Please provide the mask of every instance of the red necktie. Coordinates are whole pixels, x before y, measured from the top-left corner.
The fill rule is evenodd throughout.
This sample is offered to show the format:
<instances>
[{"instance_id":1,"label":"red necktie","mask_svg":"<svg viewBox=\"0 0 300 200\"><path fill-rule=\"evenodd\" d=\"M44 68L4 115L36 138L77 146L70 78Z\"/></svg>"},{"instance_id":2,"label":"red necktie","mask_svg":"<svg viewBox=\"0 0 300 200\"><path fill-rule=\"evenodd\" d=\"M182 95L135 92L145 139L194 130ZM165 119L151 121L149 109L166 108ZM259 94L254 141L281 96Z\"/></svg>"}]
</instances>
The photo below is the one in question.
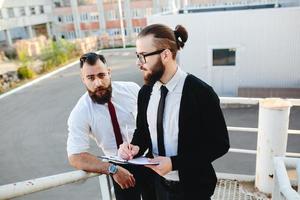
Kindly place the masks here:
<instances>
[{"instance_id":1,"label":"red necktie","mask_svg":"<svg viewBox=\"0 0 300 200\"><path fill-rule=\"evenodd\" d=\"M116 141L117 145L117 148L119 148L120 144L124 143L123 142L122 138L119 124L117 119L116 112L114 106L110 100L108 103L108 107L112 123L114 131Z\"/></svg>"}]
</instances>

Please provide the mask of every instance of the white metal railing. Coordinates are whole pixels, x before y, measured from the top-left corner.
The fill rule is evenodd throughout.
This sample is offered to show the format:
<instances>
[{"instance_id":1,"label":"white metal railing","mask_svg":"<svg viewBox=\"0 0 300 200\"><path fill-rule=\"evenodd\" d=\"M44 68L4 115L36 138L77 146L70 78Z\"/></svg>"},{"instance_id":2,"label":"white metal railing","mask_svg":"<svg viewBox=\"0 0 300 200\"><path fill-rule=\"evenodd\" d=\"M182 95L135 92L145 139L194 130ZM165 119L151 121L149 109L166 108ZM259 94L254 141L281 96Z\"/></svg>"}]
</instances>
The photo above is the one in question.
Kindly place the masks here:
<instances>
[{"instance_id":1,"label":"white metal railing","mask_svg":"<svg viewBox=\"0 0 300 200\"><path fill-rule=\"evenodd\" d=\"M254 105L258 105L260 100L263 100L263 98L254 98L234 97L220 97L220 103L223 104L239 104ZM228 131L239 132L247 132L258 133L258 128L244 127L235 127L229 126L227 127ZM234 148L230 148L229 152L236 153L252 154L256 155L258 151L254 150L242 149ZM285 100L290 101L293 106L300 106L300 99L287 99ZM295 157L300 157L300 153L296 153L288 152L287 151L286 156ZM300 130L293 130L289 129L287 134L291 134L300 135Z\"/></svg>"},{"instance_id":2,"label":"white metal railing","mask_svg":"<svg viewBox=\"0 0 300 200\"><path fill-rule=\"evenodd\" d=\"M50 189L56 187L76 182L88 179L99 175L100 188L101 190L102 200L111 200L112 194L108 176L95 173L89 173L79 170L55 175L25 181L4 185L0 186L0 200L9 199L19 197L28 194Z\"/></svg>"},{"instance_id":3,"label":"white metal railing","mask_svg":"<svg viewBox=\"0 0 300 200\"><path fill-rule=\"evenodd\" d=\"M275 200L300 200L300 159L292 158L279 157L275 157L274 160L274 185L272 195L272 199ZM287 171L287 167L290 168L297 168L298 184L298 193L292 188L290 179L289 178Z\"/></svg>"},{"instance_id":4,"label":"white metal railing","mask_svg":"<svg viewBox=\"0 0 300 200\"><path fill-rule=\"evenodd\" d=\"M41 178L15 183L0 186L0 199L8 199L13 198L40 191L45 190L63 185L68 184L87 179L92 177L99 176L100 187L103 200L111 200L113 195L108 176L94 173L87 173L83 171L79 170L78 171L74 171ZM247 104L254 105L258 104L260 100L264 100L261 98L242 98L224 97L220 97L221 104ZM275 167L278 179L277 189L280 185L280 194L290 194L289 189L284 189L286 188L283 176L277 174L285 174L282 170L282 163L276 161L276 165ZM254 132L258 132L258 128L234 127L228 127L228 131ZM230 151L231 152L250 154L257 154L256 150L239 149L231 148ZM288 99L292 104L294 106L300 106L300 99ZM300 134L300 130L288 130L287 132L290 134ZM296 156L300 157L298 153L286 153L287 156ZM300 177L300 164L298 164L298 174ZM300 186L300 178L298 181L299 188ZM292 198L287 198L285 199L289 200Z\"/></svg>"},{"instance_id":5,"label":"white metal railing","mask_svg":"<svg viewBox=\"0 0 300 200\"><path fill-rule=\"evenodd\" d=\"M220 100L221 104L243 104L252 105L256 105L260 102L258 101L265 99L263 98L256 98L238 97L220 97ZM287 98L289 99L284 99L291 102L293 106L300 106L300 99L295 99Z\"/></svg>"}]
</instances>

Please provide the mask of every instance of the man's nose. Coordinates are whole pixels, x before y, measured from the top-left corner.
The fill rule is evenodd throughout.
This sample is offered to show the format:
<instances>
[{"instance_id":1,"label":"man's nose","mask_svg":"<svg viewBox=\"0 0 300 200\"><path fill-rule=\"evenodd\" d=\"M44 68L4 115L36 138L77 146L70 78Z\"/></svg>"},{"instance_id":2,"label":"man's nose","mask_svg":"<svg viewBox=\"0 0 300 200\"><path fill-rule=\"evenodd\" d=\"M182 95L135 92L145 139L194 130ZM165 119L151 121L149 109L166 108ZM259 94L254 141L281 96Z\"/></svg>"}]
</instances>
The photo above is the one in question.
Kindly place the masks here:
<instances>
[{"instance_id":1,"label":"man's nose","mask_svg":"<svg viewBox=\"0 0 300 200\"><path fill-rule=\"evenodd\" d=\"M103 85L103 83L101 79L100 78L96 78L94 81L95 88L96 87L98 87Z\"/></svg>"},{"instance_id":2,"label":"man's nose","mask_svg":"<svg viewBox=\"0 0 300 200\"><path fill-rule=\"evenodd\" d=\"M141 69L143 65L138 58L136 61L136 66L140 69Z\"/></svg>"}]
</instances>

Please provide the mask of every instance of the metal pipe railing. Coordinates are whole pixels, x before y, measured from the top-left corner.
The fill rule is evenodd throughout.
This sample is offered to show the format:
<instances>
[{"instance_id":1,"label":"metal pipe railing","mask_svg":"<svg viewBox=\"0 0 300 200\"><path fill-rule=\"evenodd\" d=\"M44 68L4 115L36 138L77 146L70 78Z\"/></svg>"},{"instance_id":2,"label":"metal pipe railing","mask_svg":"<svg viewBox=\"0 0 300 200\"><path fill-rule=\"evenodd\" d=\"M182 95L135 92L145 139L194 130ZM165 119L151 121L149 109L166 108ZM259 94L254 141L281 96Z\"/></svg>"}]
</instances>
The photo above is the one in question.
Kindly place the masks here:
<instances>
[{"instance_id":1,"label":"metal pipe railing","mask_svg":"<svg viewBox=\"0 0 300 200\"><path fill-rule=\"evenodd\" d=\"M248 132L256 132L256 133L258 132L258 128L242 127L235 127L229 126L227 127L228 131L233 131ZM288 132L288 134L300 135L300 130L295 130L289 129Z\"/></svg>"},{"instance_id":2,"label":"metal pipe railing","mask_svg":"<svg viewBox=\"0 0 300 200\"><path fill-rule=\"evenodd\" d=\"M272 194L272 199L275 200L300 200L300 196L291 186L286 167L287 164L290 167L296 168L296 163L300 161L300 159L292 158L279 157L275 157L274 160L274 186ZM298 181L300 175L298 171Z\"/></svg>"},{"instance_id":3,"label":"metal pipe railing","mask_svg":"<svg viewBox=\"0 0 300 200\"><path fill-rule=\"evenodd\" d=\"M265 99L263 98L256 98L238 97L220 97L220 103L223 104L241 104L252 105L256 105L260 102L258 101ZM289 99L284 99L286 100L290 102L291 102L292 106L300 106L300 99L287 98Z\"/></svg>"},{"instance_id":4,"label":"metal pipe railing","mask_svg":"<svg viewBox=\"0 0 300 200\"><path fill-rule=\"evenodd\" d=\"M95 173L88 173L84 171L79 170L75 171L45 177L14 183L0 186L0 200L14 198L33 193L49 189L67 184L76 182L97 176L99 176L101 191L103 200L110 200L110 189L106 186L108 186L108 181L106 175L103 175Z\"/></svg>"},{"instance_id":5,"label":"metal pipe railing","mask_svg":"<svg viewBox=\"0 0 300 200\"><path fill-rule=\"evenodd\" d=\"M296 170L298 178L298 183L297 186L299 196L300 194L300 160L297 161Z\"/></svg>"},{"instance_id":6,"label":"metal pipe railing","mask_svg":"<svg viewBox=\"0 0 300 200\"><path fill-rule=\"evenodd\" d=\"M0 186L0 199L8 199L17 197L36 192L49 189L55 187L76 182L82 180L97 176L99 176L100 185L102 197L103 200L110 200L112 196L112 191L109 182L109 177L95 173L87 173L83 171L79 170L77 171L69 172L41 178L15 183ZM221 103L232 104L247 104L254 105L260 102L261 98L242 98L220 97ZM279 175L278 174L282 174L287 175L283 173L282 163L279 161L273 161L276 163L275 170L275 174L277 173L278 180L277 180L280 187L280 194L291 195L290 188L286 188L285 186L281 186L281 183L286 184L286 179ZM240 127L232 127L228 126L228 131L254 132L258 132L258 128ZM253 154L257 154L256 150L239 149L235 148L231 148L230 152L238 153ZM293 106L300 106L300 99L288 99L292 102ZM284 155L289 156L293 156L300 157L300 153L294 153L288 152ZM300 134L300 130L288 130L287 132L290 134ZM300 177L299 170L300 172L300 160L297 168L299 177ZM290 160L285 160L288 166ZM298 185L300 185L300 180L298 180ZM285 199L289 200L289 196Z\"/></svg>"}]
</instances>

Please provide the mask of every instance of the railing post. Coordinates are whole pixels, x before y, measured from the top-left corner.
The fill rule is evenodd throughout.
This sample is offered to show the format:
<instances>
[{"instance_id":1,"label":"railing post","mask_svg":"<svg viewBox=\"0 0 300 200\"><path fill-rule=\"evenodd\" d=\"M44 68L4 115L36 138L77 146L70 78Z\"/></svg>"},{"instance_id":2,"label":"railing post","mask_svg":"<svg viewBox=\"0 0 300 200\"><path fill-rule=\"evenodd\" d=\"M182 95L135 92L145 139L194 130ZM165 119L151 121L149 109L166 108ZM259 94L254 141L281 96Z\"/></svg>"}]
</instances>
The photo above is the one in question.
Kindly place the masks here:
<instances>
[{"instance_id":1,"label":"railing post","mask_svg":"<svg viewBox=\"0 0 300 200\"><path fill-rule=\"evenodd\" d=\"M105 175L101 175L103 176L99 176L100 191L101 193L102 200L112 200L111 188L109 180L109 176Z\"/></svg>"},{"instance_id":2,"label":"railing post","mask_svg":"<svg viewBox=\"0 0 300 200\"><path fill-rule=\"evenodd\" d=\"M298 182L297 188L299 196L300 194L300 161L299 159L296 165L297 176Z\"/></svg>"},{"instance_id":3,"label":"railing post","mask_svg":"<svg viewBox=\"0 0 300 200\"><path fill-rule=\"evenodd\" d=\"M288 128L291 103L287 101L277 98L269 98L260 100L259 105L258 137L257 146L256 168L255 185L260 191L268 194L272 194L273 184L273 180L272 178L274 174L273 159L274 156L285 156L287 144Z\"/></svg>"}]
</instances>

